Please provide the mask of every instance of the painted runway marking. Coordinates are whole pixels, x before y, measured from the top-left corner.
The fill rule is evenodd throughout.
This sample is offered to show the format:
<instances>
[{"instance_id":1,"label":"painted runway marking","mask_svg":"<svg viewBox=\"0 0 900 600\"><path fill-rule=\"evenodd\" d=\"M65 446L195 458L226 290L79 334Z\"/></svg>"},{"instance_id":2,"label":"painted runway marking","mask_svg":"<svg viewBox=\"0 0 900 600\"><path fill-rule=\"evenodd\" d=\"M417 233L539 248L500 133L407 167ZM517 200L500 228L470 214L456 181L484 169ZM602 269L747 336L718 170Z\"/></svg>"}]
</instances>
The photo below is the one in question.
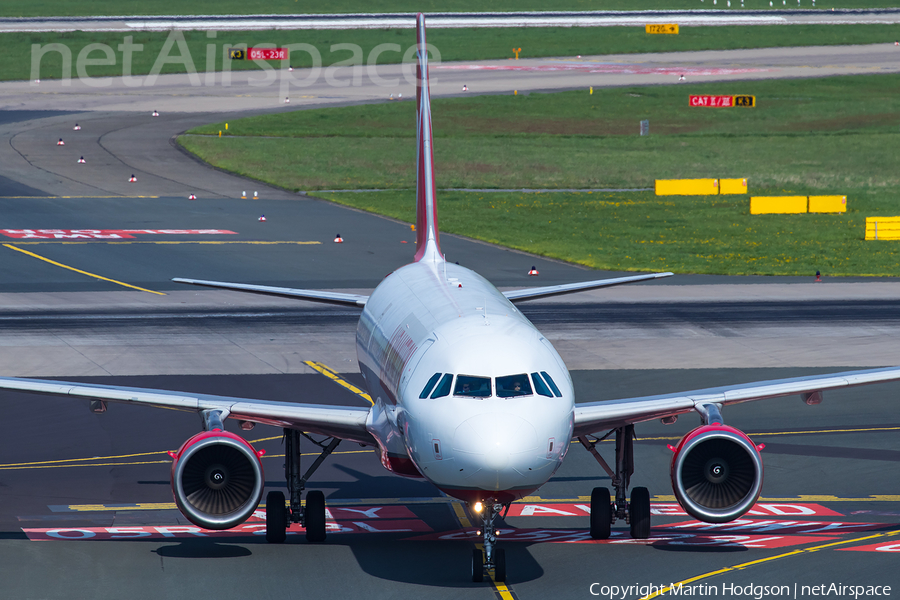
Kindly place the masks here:
<instances>
[{"instance_id":1,"label":"painted runway marking","mask_svg":"<svg viewBox=\"0 0 900 600\"><path fill-rule=\"evenodd\" d=\"M513 503L507 516L511 517L560 516L577 516L582 517L590 514L590 503L559 503L545 502L543 503ZM841 514L818 504L783 504L768 503L757 504L745 514L749 516L805 517L842 516ZM651 508L651 514L662 516L687 516L686 512L676 503L652 503Z\"/></svg>"},{"instance_id":2,"label":"painted runway marking","mask_svg":"<svg viewBox=\"0 0 900 600\"><path fill-rule=\"evenodd\" d=\"M91 239L111 240L118 239L134 239L135 235L238 235L235 231L215 229L137 229L115 230L83 229L0 229L0 234L15 239L44 239L48 240Z\"/></svg>"},{"instance_id":3,"label":"painted runway marking","mask_svg":"<svg viewBox=\"0 0 900 600\"><path fill-rule=\"evenodd\" d=\"M9 243L16 246L57 244L66 245L94 245L98 244L117 245L183 245L187 244L204 245L221 245L234 244L257 245L322 245L320 241L275 241L253 240L99 240L88 240L77 241L65 240L50 240L15 242Z\"/></svg>"},{"instance_id":4,"label":"painted runway marking","mask_svg":"<svg viewBox=\"0 0 900 600\"><path fill-rule=\"evenodd\" d=\"M166 295L165 293L154 291L129 284L71 267L9 244L1 244L5 247L10 249L30 256L53 265L101 280L109 282L129 288L157 295Z\"/></svg>"},{"instance_id":5,"label":"painted runway marking","mask_svg":"<svg viewBox=\"0 0 900 600\"><path fill-rule=\"evenodd\" d=\"M694 533L670 532L665 528L654 528L649 539L634 539L625 531L614 531L608 540L591 540L590 532L585 529L509 529L501 528L499 538L502 543L576 543L669 546L700 546L762 548L776 548L832 540L837 536L779 535L707 535ZM451 532L441 532L408 538L417 541L475 541L479 539L470 528Z\"/></svg>"}]
</instances>

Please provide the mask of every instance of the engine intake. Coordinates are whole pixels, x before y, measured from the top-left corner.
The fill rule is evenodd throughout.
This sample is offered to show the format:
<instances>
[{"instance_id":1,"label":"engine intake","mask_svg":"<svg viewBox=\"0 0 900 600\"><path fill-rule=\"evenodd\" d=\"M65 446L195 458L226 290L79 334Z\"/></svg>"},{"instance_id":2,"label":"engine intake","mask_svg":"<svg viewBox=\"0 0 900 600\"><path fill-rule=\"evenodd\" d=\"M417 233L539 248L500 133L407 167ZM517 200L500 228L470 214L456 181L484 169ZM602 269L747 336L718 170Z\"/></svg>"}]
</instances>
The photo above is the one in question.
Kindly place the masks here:
<instances>
[{"instance_id":1,"label":"engine intake","mask_svg":"<svg viewBox=\"0 0 900 600\"><path fill-rule=\"evenodd\" d=\"M763 476L763 465L757 448L743 432L725 425L715 423L701 426L684 436L675 450L671 470L673 488L678 501L688 514L701 521L716 523L726 522L736 519L748 511L757 500L761 491Z\"/></svg>"},{"instance_id":2,"label":"engine intake","mask_svg":"<svg viewBox=\"0 0 900 600\"><path fill-rule=\"evenodd\" d=\"M259 504L264 486L264 477L260 459L261 454L256 452L250 444L235 434L217 430L198 434L187 440L173 457L172 472L172 487L177 506L187 519L196 525L208 529L221 530L235 527L250 517Z\"/></svg>"}]
</instances>

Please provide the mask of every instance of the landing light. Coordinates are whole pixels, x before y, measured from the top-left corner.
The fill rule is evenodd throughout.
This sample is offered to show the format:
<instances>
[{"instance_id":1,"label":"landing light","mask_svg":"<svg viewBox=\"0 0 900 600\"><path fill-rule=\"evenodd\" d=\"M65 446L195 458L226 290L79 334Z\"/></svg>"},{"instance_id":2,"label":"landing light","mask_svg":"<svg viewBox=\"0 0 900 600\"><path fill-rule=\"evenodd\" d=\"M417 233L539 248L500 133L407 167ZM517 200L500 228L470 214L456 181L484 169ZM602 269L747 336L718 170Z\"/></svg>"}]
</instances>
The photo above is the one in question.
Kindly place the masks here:
<instances>
[{"instance_id":1,"label":"landing light","mask_svg":"<svg viewBox=\"0 0 900 600\"><path fill-rule=\"evenodd\" d=\"M482 502L478 501L473 506L473 510L477 513L481 513L483 509L483 505Z\"/></svg>"}]
</instances>

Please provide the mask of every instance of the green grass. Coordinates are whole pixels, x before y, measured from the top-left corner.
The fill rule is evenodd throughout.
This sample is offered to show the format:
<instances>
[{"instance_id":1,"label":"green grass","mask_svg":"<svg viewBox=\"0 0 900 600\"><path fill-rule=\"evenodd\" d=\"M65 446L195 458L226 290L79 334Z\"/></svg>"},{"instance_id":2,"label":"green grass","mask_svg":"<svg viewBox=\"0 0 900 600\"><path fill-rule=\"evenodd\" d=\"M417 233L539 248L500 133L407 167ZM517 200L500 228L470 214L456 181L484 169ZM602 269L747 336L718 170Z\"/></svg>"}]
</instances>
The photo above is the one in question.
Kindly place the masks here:
<instances>
[{"instance_id":1,"label":"green grass","mask_svg":"<svg viewBox=\"0 0 900 600\"><path fill-rule=\"evenodd\" d=\"M512 57L512 47L522 48L521 58L554 56L571 57L580 55L817 45L885 43L900 38L900 25L794 25L788 26L718 27L684 27L678 36L648 35L640 27L565 28L429 29L429 43L437 48L443 61L453 61ZM385 30L336 30L219 32L216 38L208 38L205 31L183 32L195 69L206 72L207 45L215 45L213 70L222 70L223 49L243 43L252 46L268 43L282 46L295 43L309 43L318 49L324 66L351 58L349 51L330 52L333 44L348 43L360 45L365 63L372 48L383 43L396 43L405 51L415 42L412 28ZM0 80L26 80L31 78L32 46L61 43L70 49L73 62L85 46L95 43L106 44L114 51L115 65L88 67L88 76L122 76L124 55L118 49L126 33L78 32L62 33L3 33L6 59L0 63ZM143 44L143 49L133 55L132 75L149 74L169 34L164 32L132 32L133 44ZM62 58L58 52L50 52L42 58L39 79L59 79L62 72ZM312 58L306 53L297 53L291 62L295 67L310 67ZM248 61L228 61L232 69L259 68L255 63ZM400 61L400 53L384 52L378 59L383 63ZM170 64L163 67L162 73L185 72L182 64ZM94 51L89 58L103 58L102 52ZM176 47L170 54L180 56Z\"/></svg>"},{"instance_id":2,"label":"green grass","mask_svg":"<svg viewBox=\"0 0 900 600\"><path fill-rule=\"evenodd\" d=\"M651 188L655 179L689 177L748 177L756 188L801 187L812 191L882 189L900 184L900 97L894 91L900 87L900 75L602 89L564 93L434 99L433 105L437 186L471 188ZM180 143L213 164L280 186L297 190L413 187L415 180L415 107L411 101L356 107L334 108L250 118L230 123L228 132L236 137L183 136ZM688 94L756 94L758 107L722 109L689 107ZM225 128L223 123L194 129L192 133L214 134ZM651 136L637 136L641 119L649 119Z\"/></svg>"},{"instance_id":3,"label":"green grass","mask_svg":"<svg viewBox=\"0 0 900 600\"><path fill-rule=\"evenodd\" d=\"M881 191L850 195L846 215L749 215L749 196L660 197L651 192L606 193L467 193L447 191L437 195L441 230L599 269L742 275L814 275L818 269L826 276L897 275L900 271L900 256L892 242L864 242L865 215L900 215L894 192ZM320 195L336 202L414 222L415 196L413 191L324 194Z\"/></svg>"},{"instance_id":4,"label":"green grass","mask_svg":"<svg viewBox=\"0 0 900 600\"><path fill-rule=\"evenodd\" d=\"M96 0L77 2L70 0L6 0L0 6L0 17L45 16L128 15L164 15L291 14L378 12L465 12L486 10L485 4L469 0L395 0L373 4L364 0L334 0L328 3L293 0L193 0L189 3L172 0ZM637 10L725 8L725 0L714 8L711 0L575 0L495 0L488 9L492 11L602 10ZM897 5L891 0L818 0L815 9L826 10L833 8L889 8ZM769 9L768 3L763 0L745 0L746 9ZM775 8L796 8L796 2L788 2L786 7L779 2ZM802 8L811 8L811 0L802 0ZM734 0L736 9L740 3Z\"/></svg>"},{"instance_id":5,"label":"green grass","mask_svg":"<svg viewBox=\"0 0 900 600\"><path fill-rule=\"evenodd\" d=\"M655 178L748 178L750 192L757 195L847 194L849 211L843 215L749 215L749 196L693 197L656 197L652 192L531 194L440 192L441 229L596 268L738 274L760 274L897 275L900 259L889 242L863 242L865 215L900 215L897 192L900 187L900 75L867 76L625 88L519 96L487 96L433 100L437 186L445 188L651 188ZM212 164L292 190L396 188L388 192L323 194L328 199L410 221L414 220L415 147L413 102L295 112L230 122L229 131L242 137L181 136L180 143ZM756 94L758 107L722 109L688 107L688 94ZM650 119L651 136L637 136L639 120ZM218 132L218 124L197 131Z\"/></svg>"}]
</instances>

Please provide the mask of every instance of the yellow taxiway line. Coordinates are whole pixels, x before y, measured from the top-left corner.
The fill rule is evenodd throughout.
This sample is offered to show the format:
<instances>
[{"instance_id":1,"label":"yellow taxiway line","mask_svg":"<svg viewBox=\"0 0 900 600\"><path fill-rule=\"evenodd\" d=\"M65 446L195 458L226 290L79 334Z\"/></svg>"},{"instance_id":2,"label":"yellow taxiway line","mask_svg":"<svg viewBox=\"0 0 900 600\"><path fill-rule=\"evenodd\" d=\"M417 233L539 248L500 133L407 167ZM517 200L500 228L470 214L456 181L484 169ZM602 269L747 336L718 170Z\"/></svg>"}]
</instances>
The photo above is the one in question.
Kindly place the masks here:
<instances>
[{"instance_id":1,"label":"yellow taxiway line","mask_svg":"<svg viewBox=\"0 0 900 600\"><path fill-rule=\"evenodd\" d=\"M85 275L136 290L158 295L167 295L164 293L143 288L105 277L78 269L41 256L32 252L19 248L11 244L4 243L3 246L10 249L62 268Z\"/></svg>"},{"instance_id":2,"label":"yellow taxiway line","mask_svg":"<svg viewBox=\"0 0 900 600\"><path fill-rule=\"evenodd\" d=\"M304 361L305 364L333 381L367 401L369 404L374 406L374 403L370 395L357 387L348 381L342 378L331 368L321 363L313 361Z\"/></svg>"}]
</instances>

